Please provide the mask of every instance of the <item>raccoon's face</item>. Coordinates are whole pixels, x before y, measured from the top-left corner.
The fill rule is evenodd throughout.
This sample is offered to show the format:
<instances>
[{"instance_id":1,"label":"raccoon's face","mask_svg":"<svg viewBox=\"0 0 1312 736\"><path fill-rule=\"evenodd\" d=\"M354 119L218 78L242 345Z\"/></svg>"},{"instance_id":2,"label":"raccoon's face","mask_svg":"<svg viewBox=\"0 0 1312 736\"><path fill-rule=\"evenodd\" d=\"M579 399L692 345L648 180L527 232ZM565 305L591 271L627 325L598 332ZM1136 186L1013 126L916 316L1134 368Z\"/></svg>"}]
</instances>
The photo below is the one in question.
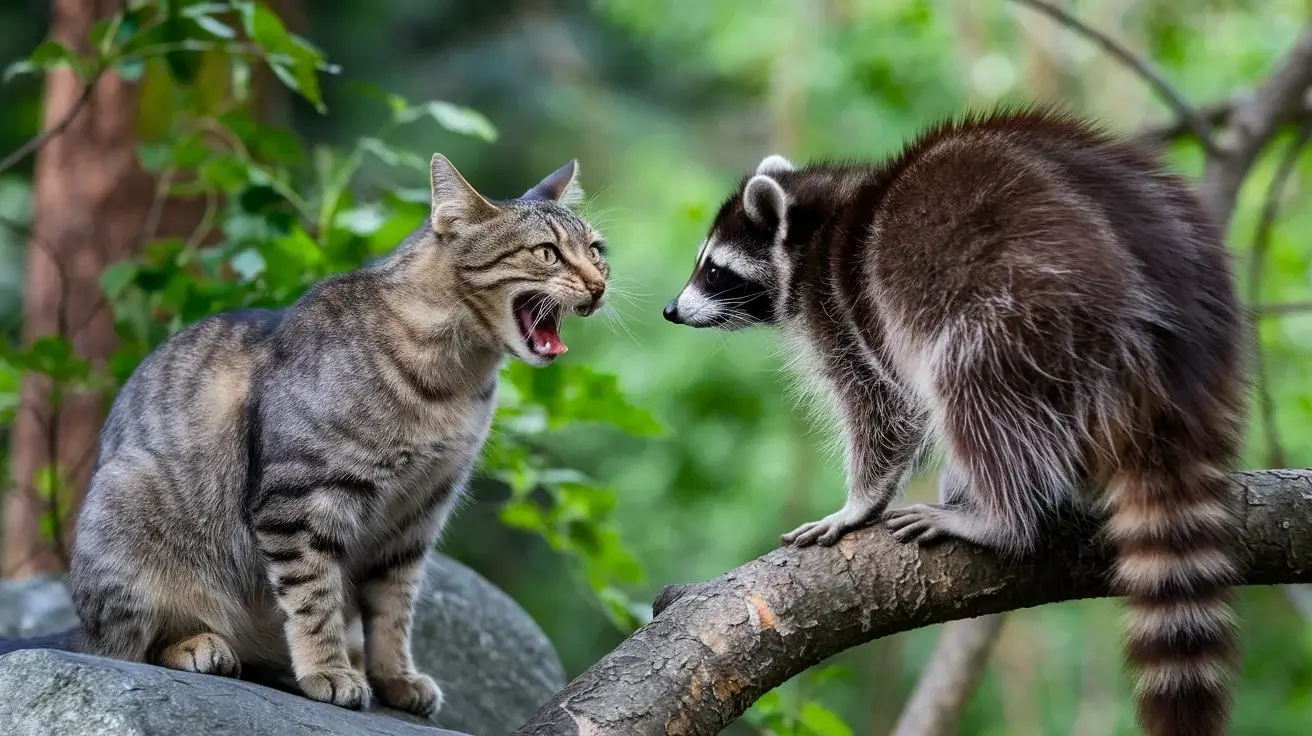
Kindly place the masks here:
<instances>
[{"instance_id":1,"label":"raccoon's face","mask_svg":"<svg viewBox=\"0 0 1312 736\"><path fill-rule=\"evenodd\" d=\"M779 181L795 169L784 157L773 155L762 161L754 175L745 179L721 207L705 239L700 246L692 275L680 293L665 306L663 314L666 320L676 324L732 330L773 323L786 267L780 250L787 228L788 197Z\"/></svg>"},{"instance_id":2,"label":"raccoon's face","mask_svg":"<svg viewBox=\"0 0 1312 736\"><path fill-rule=\"evenodd\" d=\"M432 164L433 186L432 226L439 239L439 247L450 247L461 290L460 304L474 313L476 323L510 354L538 367L550 363L567 350L558 330L566 312L589 316L602 306L609 272L603 238L596 229L569 209L583 199L577 180L577 163L573 160L515 200L495 203L479 195L444 157L435 154Z\"/></svg>"}]
</instances>

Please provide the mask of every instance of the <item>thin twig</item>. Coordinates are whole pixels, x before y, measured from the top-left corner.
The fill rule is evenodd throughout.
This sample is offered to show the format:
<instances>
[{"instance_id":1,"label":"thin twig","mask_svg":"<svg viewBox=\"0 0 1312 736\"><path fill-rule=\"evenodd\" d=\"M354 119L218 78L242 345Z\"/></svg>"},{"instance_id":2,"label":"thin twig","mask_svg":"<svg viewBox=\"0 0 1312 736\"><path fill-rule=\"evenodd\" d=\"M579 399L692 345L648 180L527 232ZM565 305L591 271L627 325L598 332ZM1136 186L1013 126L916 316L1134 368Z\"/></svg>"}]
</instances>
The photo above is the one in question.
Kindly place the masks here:
<instances>
[{"instance_id":1,"label":"thin twig","mask_svg":"<svg viewBox=\"0 0 1312 736\"><path fill-rule=\"evenodd\" d=\"M1132 51L1106 34L1088 25L1064 9L1043 0L1013 0L1013 2L1027 6L1046 15L1097 44L1105 51L1142 78L1193 131L1209 156L1219 156L1219 151L1213 139L1211 126L1193 105L1169 82L1161 71L1150 61Z\"/></svg>"},{"instance_id":2,"label":"thin twig","mask_svg":"<svg viewBox=\"0 0 1312 736\"><path fill-rule=\"evenodd\" d=\"M51 140L64 132L89 101L101 76L102 72L98 70L90 78L64 117L54 125L30 139L0 161L0 174L23 160Z\"/></svg>"},{"instance_id":3,"label":"thin twig","mask_svg":"<svg viewBox=\"0 0 1312 736\"><path fill-rule=\"evenodd\" d=\"M1240 189L1256 159L1277 131L1281 122L1292 117L1302 118L1308 111L1305 95L1312 83L1312 22L1305 26L1289 49L1247 99L1235 107L1224 130L1215 136L1223 155L1207 159L1198 192L1206 209L1221 232L1228 232Z\"/></svg>"},{"instance_id":4,"label":"thin twig","mask_svg":"<svg viewBox=\"0 0 1312 736\"><path fill-rule=\"evenodd\" d=\"M983 675L992 650L1005 622L1005 614L999 613L947 623L912 695L899 718L892 736L949 736L956 733L961 716Z\"/></svg>"},{"instance_id":5,"label":"thin twig","mask_svg":"<svg viewBox=\"0 0 1312 736\"><path fill-rule=\"evenodd\" d=\"M1312 312L1312 301L1303 301L1299 302L1289 302L1265 304L1253 308L1253 317L1258 318L1278 318L1296 314Z\"/></svg>"},{"instance_id":6,"label":"thin twig","mask_svg":"<svg viewBox=\"0 0 1312 736\"><path fill-rule=\"evenodd\" d=\"M1312 118L1307 118L1300 126L1297 136L1286 147L1264 201L1254 238L1254 244L1249 264L1248 285L1248 301L1251 305L1258 301L1270 249L1272 235L1286 186L1298 162L1299 155L1312 137ZM1253 336L1255 343L1255 370L1259 400L1260 417L1269 445L1267 457L1268 467L1284 467L1285 453L1279 436L1274 403L1266 370L1266 363L1258 329L1254 325Z\"/></svg>"}]
</instances>

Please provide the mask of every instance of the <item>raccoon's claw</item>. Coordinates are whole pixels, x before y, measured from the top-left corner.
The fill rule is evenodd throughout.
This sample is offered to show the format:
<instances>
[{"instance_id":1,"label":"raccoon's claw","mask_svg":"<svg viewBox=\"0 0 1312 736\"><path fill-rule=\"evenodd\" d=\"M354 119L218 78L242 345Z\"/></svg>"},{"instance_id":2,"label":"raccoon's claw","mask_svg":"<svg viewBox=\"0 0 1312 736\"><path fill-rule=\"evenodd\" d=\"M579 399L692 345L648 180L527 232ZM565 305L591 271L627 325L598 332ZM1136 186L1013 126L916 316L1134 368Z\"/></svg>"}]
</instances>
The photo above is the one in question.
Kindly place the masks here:
<instances>
[{"instance_id":1,"label":"raccoon's claw","mask_svg":"<svg viewBox=\"0 0 1312 736\"><path fill-rule=\"evenodd\" d=\"M818 543L822 546L833 546L846 533L867 525L870 521L868 512L862 509L845 507L819 520L809 522L786 534L782 535L781 540L782 544L803 547Z\"/></svg>"},{"instance_id":2,"label":"raccoon's claw","mask_svg":"<svg viewBox=\"0 0 1312 736\"><path fill-rule=\"evenodd\" d=\"M912 506L888 511L884 516L884 525L889 529L896 540L903 543L916 542L922 545L951 536L948 516L954 512L946 507L926 504L917 504Z\"/></svg>"}]
</instances>

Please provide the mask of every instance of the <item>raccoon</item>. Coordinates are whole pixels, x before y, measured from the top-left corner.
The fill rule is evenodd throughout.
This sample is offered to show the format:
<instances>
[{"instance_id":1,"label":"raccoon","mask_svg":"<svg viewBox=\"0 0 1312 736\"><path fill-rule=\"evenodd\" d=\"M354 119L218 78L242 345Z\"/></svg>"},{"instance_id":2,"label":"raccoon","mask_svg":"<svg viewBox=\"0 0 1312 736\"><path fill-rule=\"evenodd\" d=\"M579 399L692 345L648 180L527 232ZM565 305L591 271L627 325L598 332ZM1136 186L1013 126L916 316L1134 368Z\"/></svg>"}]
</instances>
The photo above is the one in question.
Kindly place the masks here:
<instances>
[{"instance_id":1,"label":"raccoon","mask_svg":"<svg viewBox=\"0 0 1312 736\"><path fill-rule=\"evenodd\" d=\"M847 445L848 500L838 511L783 535L785 545L833 544L847 531L880 521L901 541L923 543L954 538L1016 556L1031 552L1046 522L1067 507L1094 510L1117 553L1113 584L1130 604L1127 657L1138 673L1137 722L1153 736L1222 734L1229 720L1229 677L1238 656L1228 591L1238 580L1238 497L1226 479L1240 449L1247 399L1242 316L1224 238L1185 183L1144 152L1108 134L1095 123L1052 109L1012 109L972 115L933 126L883 163L824 162L798 167L780 155L766 157L721 206L699 250L693 275L663 313L673 323L733 330L770 323L798 342L835 401ZM888 508L928 447L943 450L939 503Z\"/></svg>"},{"instance_id":2,"label":"raccoon","mask_svg":"<svg viewBox=\"0 0 1312 736\"><path fill-rule=\"evenodd\" d=\"M444 156L432 157L432 215L390 255L364 268L325 279L285 311L256 310L212 316L178 332L143 361L119 393L104 424L96 467L79 518L69 577L80 626L71 648L89 653L215 675L240 676L258 672L267 684L286 683L313 699L357 710L373 702L416 713L433 713L443 701L439 686L412 663L410 637L413 607L426 557L462 494L493 420L499 367L508 355L540 367L566 352L558 330L567 311L589 316L602 305L609 272L602 235L570 209L581 200L576 161L567 164L517 199L495 203L474 190Z\"/></svg>"}]
</instances>

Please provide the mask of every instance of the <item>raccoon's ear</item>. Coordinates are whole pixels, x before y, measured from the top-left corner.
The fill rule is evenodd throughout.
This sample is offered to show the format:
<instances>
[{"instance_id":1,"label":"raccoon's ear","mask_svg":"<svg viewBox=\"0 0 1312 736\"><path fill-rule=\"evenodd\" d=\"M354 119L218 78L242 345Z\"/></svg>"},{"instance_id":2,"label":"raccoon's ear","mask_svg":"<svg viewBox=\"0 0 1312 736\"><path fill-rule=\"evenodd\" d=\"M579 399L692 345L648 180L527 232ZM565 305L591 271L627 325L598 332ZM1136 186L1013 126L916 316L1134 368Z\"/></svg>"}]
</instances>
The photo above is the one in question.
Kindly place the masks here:
<instances>
[{"instance_id":1,"label":"raccoon's ear","mask_svg":"<svg viewBox=\"0 0 1312 736\"><path fill-rule=\"evenodd\" d=\"M501 212L501 208L486 199L469 184L447 158L440 154L434 154L430 162L431 180L431 225L438 234L448 234L463 224L477 224L492 218Z\"/></svg>"},{"instance_id":2,"label":"raccoon's ear","mask_svg":"<svg viewBox=\"0 0 1312 736\"><path fill-rule=\"evenodd\" d=\"M584 198L584 192L579 182L579 167L577 159L573 159L551 174L521 196L522 200L546 200L555 201L571 209L580 204Z\"/></svg>"},{"instance_id":3,"label":"raccoon's ear","mask_svg":"<svg viewBox=\"0 0 1312 736\"><path fill-rule=\"evenodd\" d=\"M776 154L771 154L761 161L756 170L755 174L768 175L797 170L792 162L784 156Z\"/></svg>"},{"instance_id":4,"label":"raccoon's ear","mask_svg":"<svg viewBox=\"0 0 1312 736\"><path fill-rule=\"evenodd\" d=\"M787 195L779 183L770 176L759 174L752 177L745 186L742 197L743 206L748 217L759 225L777 233L780 228L784 226L787 209Z\"/></svg>"}]
</instances>

